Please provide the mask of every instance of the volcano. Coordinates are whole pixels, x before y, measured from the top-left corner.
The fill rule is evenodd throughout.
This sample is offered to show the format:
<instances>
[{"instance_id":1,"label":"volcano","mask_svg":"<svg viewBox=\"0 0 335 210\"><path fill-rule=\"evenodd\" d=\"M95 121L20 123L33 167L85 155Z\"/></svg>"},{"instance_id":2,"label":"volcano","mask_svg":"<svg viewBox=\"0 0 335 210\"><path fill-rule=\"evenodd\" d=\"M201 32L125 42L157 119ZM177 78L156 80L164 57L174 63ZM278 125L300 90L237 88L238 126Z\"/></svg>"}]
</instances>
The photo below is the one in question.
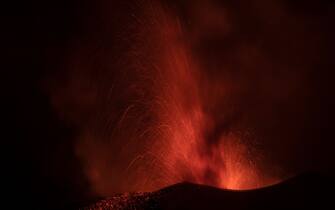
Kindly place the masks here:
<instances>
[{"instance_id":1,"label":"volcano","mask_svg":"<svg viewBox=\"0 0 335 210\"><path fill-rule=\"evenodd\" d=\"M46 1L37 0L6 6L4 30L4 94L6 134L2 138L5 150L2 167L6 195L15 201L4 200L20 209L50 209L273 209L334 209L332 195L335 166L334 150L335 146L335 81L335 38L335 1L325 0L316 1L260 0L251 1L235 0L117 0L77 1L68 0ZM310 171L318 174L299 175Z\"/></svg>"},{"instance_id":2,"label":"volcano","mask_svg":"<svg viewBox=\"0 0 335 210\"><path fill-rule=\"evenodd\" d=\"M329 191L332 187L334 183L327 177L316 174L307 174L291 178L281 183L271 186L259 189L239 191L221 189L213 187L189 183L181 183L170 186L154 192L138 193L126 193L102 200L84 209L90 210L101 209L157 209L249 209L334 209L331 193Z\"/></svg>"}]
</instances>

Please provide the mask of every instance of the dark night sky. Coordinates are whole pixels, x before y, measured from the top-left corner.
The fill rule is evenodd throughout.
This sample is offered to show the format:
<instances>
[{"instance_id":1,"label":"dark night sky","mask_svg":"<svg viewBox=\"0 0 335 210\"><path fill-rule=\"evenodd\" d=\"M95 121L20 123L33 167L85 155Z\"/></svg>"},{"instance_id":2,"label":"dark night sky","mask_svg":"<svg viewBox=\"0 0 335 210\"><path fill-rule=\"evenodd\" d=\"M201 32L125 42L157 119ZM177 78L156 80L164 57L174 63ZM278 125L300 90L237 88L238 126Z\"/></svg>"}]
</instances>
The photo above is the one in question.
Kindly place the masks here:
<instances>
[{"instance_id":1,"label":"dark night sky","mask_svg":"<svg viewBox=\"0 0 335 210\"><path fill-rule=\"evenodd\" d=\"M61 119L50 104L50 96L46 89L48 77L60 75L65 71L63 68L68 62L72 46L79 45L82 40L108 39L108 35L118 33L119 27L128 23L112 19L121 15L127 16L131 2L123 3L100 1L77 1L72 0L62 1L37 1L9 6L6 10L4 30L5 66L3 70L5 77L4 86L6 102L10 104L10 119L8 124L12 127L11 135L7 138L9 142L13 143L14 153L8 157L9 169L12 180L10 184L13 191L12 196L24 196L27 202L37 206L42 209L65 209L81 206L92 201L95 197L85 176L79 159L74 152L74 138L79 132L77 128ZM276 154L276 150L269 152L291 170L318 169L324 172L333 174L334 168L334 122L335 113L333 107L334 101L334 39L335 35L334 18L334 3L330 0L321 0L317 1L307 0L299 0L293 1L285 0L286 9L298 20L307 24L309 34L293 33L293 38L286 38L269 46L271 56L289 62L304 62L314 56L313 52L300 55L294 55L292 59L287 58L285 47L290 46L286 41L303 45L308 44L309 37L314 35L313 29L319 39L311 49L319 48L321 53L307 74L313 79L313 87L305 87L311 99L309 104L303 104L304 108L316 111L305 117L306 126L291 126L301 129L297 135L303 137L304 141L293 142L292 150L285 155ZM235 35L243 37L243 33L253 22L249 23L246 19L254 14L242 12L250 10L245 8L249 1L227 1L217 3L231 5L233 13L243 13L240 20L236 18L242 29ZM210 42L194 46L201 56L210 63L215 63L210 53L224 53L219 45L211 48ZM180 0L176 3L168 2L184 19L192 21L189 14L188 8L192 1L186 0ZM257 31L257 25L249 38L260 36L266 40L269 32ZM271 148L280 147L281 143L266 142L265 147ZM197 28L190 25L188 30L191 32ZM110 19L106 19L106 11L109 11ZM219 37L209 37L215 42ZM218 75L218 71L208 73ZM302 121L292 119L293 123ZM308 47L301 47L307 51ZM288 26L285 30L291 30ZM286 150L279 148L278 151Z\"/></svg>"}]
</instances>

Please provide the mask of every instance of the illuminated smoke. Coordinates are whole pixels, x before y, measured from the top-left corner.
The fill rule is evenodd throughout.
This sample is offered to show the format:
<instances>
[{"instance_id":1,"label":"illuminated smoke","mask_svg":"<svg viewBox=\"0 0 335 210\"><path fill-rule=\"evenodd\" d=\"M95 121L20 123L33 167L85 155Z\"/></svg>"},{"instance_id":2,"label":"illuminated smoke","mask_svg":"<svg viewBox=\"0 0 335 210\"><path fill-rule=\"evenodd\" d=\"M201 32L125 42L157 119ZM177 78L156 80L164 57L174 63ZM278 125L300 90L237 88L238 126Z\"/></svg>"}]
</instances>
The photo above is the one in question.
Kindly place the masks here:
<instances>
[{"instance_id":1,"label":"illuminated smoke","mask_svg":"<svg viewBox=\"0 0 335 210\"><path fill-rule=\"evenodd\" d=\"M101 195L110 195L117 192L154 190L177 182L188 181L232 189L247 189L261 187L278 181L271 174L272 168L264 163L262 151L257 145L259 136L265 136L270 129L276 125L271 118L281 116L273 111L273 107L286 106L287 99L294 98L301 84L305 82L298 80L295 74L285 77L286 86L276 85L281 82L281 76L271 77L273 71L287 66L278 66L274 67L258 45L253 45L245 41L237 42L245 39L237 36L236 40L229 38L231 31L236 30L231 12L223 8L218 10L214 3L201 3L197 1L190 11L193 25L178 16L175 11L166 5L161 5L155 1L136 1L135 7L123 21L131 24L124 26L117 23L118 15L111 23L121 28L118 33L103 39L103 44L94 34L91 41L84 41L73 50L73 54L67 66L68 72L62 79L65 83L52 85L52 102L62 117L78 131L76 152L81 160L92 187L94 191ZM211 36L215 31L220 39L228 39L227 44L238 43L222 56L215 47L203 50L199 40L205 39L207 30ZM221 58L220 62L215 61L213 54ZM270 122L269 128L258 128ZM304 104L304 98L298 102ZM240 74L246 75L239 79Z\"/></svg>"}]
</instances>

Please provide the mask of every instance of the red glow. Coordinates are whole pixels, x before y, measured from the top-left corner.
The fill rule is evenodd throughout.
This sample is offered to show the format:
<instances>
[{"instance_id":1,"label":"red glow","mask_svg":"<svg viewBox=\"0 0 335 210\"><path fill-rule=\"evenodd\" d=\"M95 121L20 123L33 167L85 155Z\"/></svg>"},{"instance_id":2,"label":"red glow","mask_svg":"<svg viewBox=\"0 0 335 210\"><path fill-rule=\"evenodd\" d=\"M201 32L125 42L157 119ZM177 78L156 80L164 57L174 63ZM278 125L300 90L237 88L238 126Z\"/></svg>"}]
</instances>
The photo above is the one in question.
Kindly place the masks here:
<instances>
[{"instance_id":1,"label":"red glow","mask_svg":"<svg viewBox=\"0 0 335 210\"><path fill-rule=\"evenodd\" d=\"M261 187L274 181L261 176L257 163L259 157L254 155L245 141L249 133L240 130L226 129L215 135L214 142L209 142L210 136L218 125L211 113L211 107L220 106L218 102L224 100L230 100L224 96L231 85L220 79L214 80L207 77L204 70L197 62L191 48L189 37L185 36L185 31L177 16L168 13L157 4L151 3L145 6L143 17L136 17L134 21L136 30L135 38L130 41L132 46L125 55L121 55L122 65L116 82L108 80L108 71L96 81L79 77L75 71L69 87L65 97L55 94L53 99L63 114L70 114L69 118L72 118L81 130L76 149L79 157L83 159L83 164L88 177L94 190L98 193L106 196L119 191L146 191L156 189L179 182L187 181L231 189L247 189ZM79 104L82 110L74 109L64 112L67 100L72 101L75 108ZM122 114L117 115L120 111L115 107L123 106L122 102L127 105L122 109ZM80 64L78 68L82 71L88 66ZM79 55L79 60L85 60ZM90 116L87 120L84 116Z\"/></svg>"},{"instance_id":2,"label":"red glow","mask_svg":"<svg viewBox=\"0 0 335 210\"><path fill-rule=\"evenodd\" d=\"M206 135L215 126L210 116L204 112L204 106L207 102L203 94L214 95L211 97L221 96L224 91L224 83L219 89L219 93L212 92L202 93L202 87L206 90L212 90L200 82L205 78L200 78L201 71L197 66L188 47L187 38L184 37L183 30L177 18L168 15L160 10L155 17L158 23L155 27L151 29L157 43L153 43L154 46L159 46L160 52L156 55L159 62L152 73L154 79L152 89L154 92L155 99L152 104L153 111L158 117L158 123L152 129L153 138L160 138L150 147L150 152L163 169L164 174L161 176L166 179L167 184L183 181L192 181L198 183L206 184L229 189L245 189L258 187L264 185L258 176L256 167L253 162L252 157L248 157L248 147L242 143L240 135L231 131L226 134L221 134L216 145L208 145ZM216 100L223 100L219 98Z\"/></svg>"}]
</instances>

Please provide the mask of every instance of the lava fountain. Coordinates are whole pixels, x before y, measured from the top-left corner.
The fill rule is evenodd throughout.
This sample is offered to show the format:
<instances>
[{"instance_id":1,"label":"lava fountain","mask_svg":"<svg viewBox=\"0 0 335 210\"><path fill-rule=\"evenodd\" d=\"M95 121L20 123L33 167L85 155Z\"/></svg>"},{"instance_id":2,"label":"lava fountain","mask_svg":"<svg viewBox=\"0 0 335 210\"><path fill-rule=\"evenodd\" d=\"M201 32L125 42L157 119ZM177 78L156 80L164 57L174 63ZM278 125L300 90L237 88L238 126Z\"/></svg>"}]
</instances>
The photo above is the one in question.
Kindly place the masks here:
<instances>
[{"instance_id":1,"label":"lava fountain","mask_svg":"<svg viewBox=\"0 0 335 210\"><path fill-rule=\"evenodd\" d=\"M166 174L160 175L169 183L173 183L183 181L192 181L197 183L208 184L223 188L236 189L252 188L259 185L256 168L252 160L252 157L248 157L248 147L241 142L242 135L227 129L217 136L216 142L213 146L208 142L210 133L216 126L210 116L206 113L204 109L207 102L203 96L202 89L214 91L209 87L205 87L201 80L202 78L201 71L192 57L192 53L188 44L187 37L184 37L183 28L177 17L170 16L161 10L156 10L152 19L156 21L153 28L151 28L154 39L153 46L158 46L159 52L154 53L157 57L157 64L149 74L153 76L152 91L154 98L152 102L152 109L158 120L157 124L152 127L152 131L153 139L158 138L148 150L153 155L153 161L157 162ZM224 91L224 83L220 91ZM219 97L222 93L214 93Z\"/></svg>"},{"instance_id":2,"label":"lava fountain","mask_svg":"<svg viewBox=\"0 0 335 210\"><path fill-rule=\"evenodd\" d=\"M74 54L64 87L53 88L52 102L62 115L76 126L78 133L76 150L83 163L84 168L92 187L98 194L107 196L116 192L135 191L149 191L180 182L187 181L231 189L247 189L260 187L272 183L273 179L267 178L258 166L261 156L250 143L252 139L252 131L242 125L229 126L224 117L218 122L212 108L229 99L226 95L231 85L218 78L214 79L206 76L204 67L197 62L189 38L186 34L182 21L165 7L151 1L144 1L140 4L141 12L129 17L132 23L129 27L129 33L121 34L124 45L119 55L111 58L106 49L90 57L91 48L89 44L81 46ZM223 105L220 109L224 116L228 116L229 112Z\"/></svg>"}]
</instances>

